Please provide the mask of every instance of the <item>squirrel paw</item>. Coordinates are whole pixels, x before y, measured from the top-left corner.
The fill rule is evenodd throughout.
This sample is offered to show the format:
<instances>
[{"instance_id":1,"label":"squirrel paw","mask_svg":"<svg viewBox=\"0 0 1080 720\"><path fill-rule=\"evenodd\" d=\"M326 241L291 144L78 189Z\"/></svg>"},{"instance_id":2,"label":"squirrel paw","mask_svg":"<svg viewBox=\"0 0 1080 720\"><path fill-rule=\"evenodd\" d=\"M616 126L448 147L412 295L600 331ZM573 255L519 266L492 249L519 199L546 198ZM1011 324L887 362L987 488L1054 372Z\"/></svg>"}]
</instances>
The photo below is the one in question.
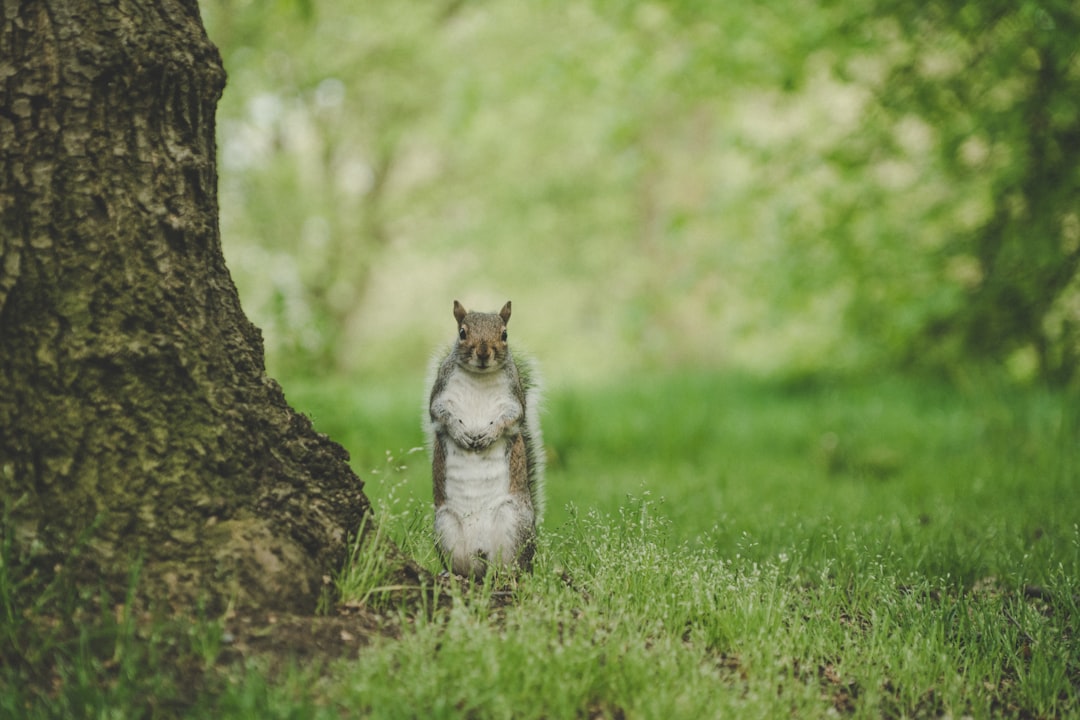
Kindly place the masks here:
<instances>
[{"instance_id":1,"label":"squirrel paw","mask_svg":"<svg viewBox=\"0 0 1080 720\"><path fill-rule=\"evenodd\" d=\"M451 439L459 446L466 449L474 449L474 434L467 431L464 426L461 420L458 420L453 423L449 424L446 429Z\"/></svg>"},{"instance_id":2,"label":"squirrel paw","mask_svg":"<svg viewBox=\"0 0 1080 720\"><path fill-rule=\"evenodd\" d=\"M502 429L494 422L490 422L487 427L478 432L471 433L467 435L469 448L476 451L484 450L497 440L502 434Z\"/></svg>"},{"instance_id":3,"label":"squirrel paw","mask_svg":"<svg viewBox=\"0 0 1080 720\"><path fill-rule=\"evenodd\" d=\"M482 451L491 445L495 438L489 437L485 434L469 435L466 447L471 450L478 451Z\"/></svg>"},{"instance_id":4,"label":"squirrel paw","mask_svg":"<svg viewBox=\"0 0 1080 720\"><path fill-rule=\"evenodd\" d=\"M488 431L472 432L467 431L462 428L456 428L450 434L451 439L460 447L466 450L476 451L480 451L485 449L493 443L497 436L492 435Z\"/></svg>"}]
</instances>

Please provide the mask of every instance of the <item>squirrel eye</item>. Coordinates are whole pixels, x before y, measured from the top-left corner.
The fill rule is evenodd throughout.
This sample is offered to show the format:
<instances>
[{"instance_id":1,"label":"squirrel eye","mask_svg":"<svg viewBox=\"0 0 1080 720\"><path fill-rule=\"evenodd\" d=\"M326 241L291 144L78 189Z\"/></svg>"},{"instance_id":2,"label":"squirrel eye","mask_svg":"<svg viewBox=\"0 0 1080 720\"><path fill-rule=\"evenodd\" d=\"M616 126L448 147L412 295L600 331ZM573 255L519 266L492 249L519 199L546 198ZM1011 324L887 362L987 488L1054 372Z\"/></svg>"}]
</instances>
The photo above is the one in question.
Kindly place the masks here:
<instances>
[{"instance_id":1,"label":"squirrel eye","mask_svg":"<svg viewBox=\"0 0 1080 720\"><path fill-rule=\"evenodd\" d=\"M501 334L501 340L505 342L507 340L508 334L507 336L507 331L504 329Z\"/></svg>"},{"instance_id":2,"label":"squirrel eye","mask_svg":"<svg viewBox=\"0 0 1080 720\"><path fill-rule=\"evenodd\" d=\"M461 327L460 329L459 327L459 339L463 341L466 340L467 334L465 327Z\"/></svg>"}]
</instances>

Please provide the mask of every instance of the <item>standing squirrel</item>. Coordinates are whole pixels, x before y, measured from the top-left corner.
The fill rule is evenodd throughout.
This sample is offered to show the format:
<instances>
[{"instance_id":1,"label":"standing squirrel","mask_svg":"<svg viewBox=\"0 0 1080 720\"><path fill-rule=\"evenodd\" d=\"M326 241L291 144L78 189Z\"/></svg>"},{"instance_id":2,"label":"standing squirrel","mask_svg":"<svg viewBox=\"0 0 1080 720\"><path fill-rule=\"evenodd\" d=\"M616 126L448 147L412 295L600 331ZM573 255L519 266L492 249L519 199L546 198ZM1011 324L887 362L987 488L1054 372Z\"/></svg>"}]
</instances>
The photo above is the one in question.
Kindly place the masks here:
<instances>
[{"instance_id":1,"label":"standing squirrel","mask_svg":"<svg viewBox=\"0 0 1080 720\"><path fill-rule=\"evenodd\" d=\"M533 363L512 357L507 341L507 325L512 309L508 300L499 313L469 312L455 299L453 313L458 325L458 340L438 360L431 389L425 429L431 454L435 513L434 527L437 545L447 567L458 574L480 579L490 567L531 569L537 527L543 508L543 482L544 454L538 413L540 391Z\"/></svg>"}]
</instances>

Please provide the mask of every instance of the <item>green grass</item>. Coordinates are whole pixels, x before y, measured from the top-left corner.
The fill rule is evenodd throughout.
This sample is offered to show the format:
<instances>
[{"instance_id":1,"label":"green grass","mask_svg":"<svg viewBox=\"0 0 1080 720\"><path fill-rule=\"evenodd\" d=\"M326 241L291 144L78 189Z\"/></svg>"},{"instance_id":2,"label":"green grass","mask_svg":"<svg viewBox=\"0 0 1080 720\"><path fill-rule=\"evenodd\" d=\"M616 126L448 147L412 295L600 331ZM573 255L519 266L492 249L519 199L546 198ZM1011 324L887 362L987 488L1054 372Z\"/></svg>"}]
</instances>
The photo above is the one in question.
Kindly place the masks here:
<instances>
[{"instance_id":1,"label":"green grass","mask_svg":"<svg viewBox=\"0 0 1080 720\"><path fill-rule=\"evenodd\" d=\"M622 387L551 392L543 419L549 458L547 530L557 529L570 519L569 507L615 514L629 497L649 492L673 539L760 561L789 550L795 541L841 544L836 538L858 533L867 551L904 546L909 551L896 559L905 571L950 576L967 586L991 574L1008 574L1023 555L1031 573L1070 547L1073 524L1080 521L1080 503L1068 503L1080 478L1080 412L1075 397L1037 389L1022 389L986 381L965 391L932 382L889 378L882 380L807 379L796 381L766 381L737 376L683 375L641 378ZM420 553L430 500L430 479L419 426L422 393L410 386L286 383L289 400L352 452L352 465L365 480L365 490L385 514L397 517L392 538Z\"/></svg>"},{"instance_id":2,"label":"green grass","mask_svg":"<svg viewBox=\"0 0 1080 720\"><path fill-rule=\"evenodd\" d=\"M377 715L406 717L415 712L501 717L786 715L819 716L1055 715L1079 712L1080 652L1075 638L1080 585L1080 504L1074 500L1080 477L1080 406L1072 396L984 381L964 390L928 381L813 378L785 381L683 374L640 379L623 387L552 393L544 419L551 465L548 475L549 512L537 571L518 585L515 603L492 614L482 600L461 600L447 613L363 654L359 662L338 668L332 697ZM393 391L295 386L295 402L354 452L357 470L380 469L367 486L393 538L436 569L430 547L427 457L399 453L419 442L417 401L402 390L400 414L391 411ZM335 408L368 404L382 410L371 422L343 417Z\"/></svg>"},{"instance_id":3,"label":"green grass","mask_svg":"<svg viewBox=\"0 0 1080 720\"><path fill-rule=\"evenodd\" d=\"M549 506L534 574L519 578L509 599L504 584L444 589L451 600L430 614L400 617L400 637L377 638L355 659L269 672L259 665L215 667L214 623L192 634L188 656L214 670L187 708L219 717L790 717L1064 716L1080 714L1080 504L1075 499L1080 472L1080 402L1064 394L985 381L965 389L903 378L776 381L693 374L639 379L622 387L553 392L544 418L549 454ZM430 541L430 489L425 454L408 450L420 444L418 393L409 385L286 382L289 399L349 449L381 517L383 531L433 570L438 567ZM68 649L65 686L39 716L57 716L76 706L65 693L88 699L91 716L141 716L145 697L162 684L171 657L120 619L104 660ZM380 564L360 550L338 579L352 602L380 603ZM109 692L91 690L102 676L110 680ZM5 709L26 708L26 697L16 696ZM401 611L383 603L379 611L392 617Z\"/></svg>"}]
</instances>

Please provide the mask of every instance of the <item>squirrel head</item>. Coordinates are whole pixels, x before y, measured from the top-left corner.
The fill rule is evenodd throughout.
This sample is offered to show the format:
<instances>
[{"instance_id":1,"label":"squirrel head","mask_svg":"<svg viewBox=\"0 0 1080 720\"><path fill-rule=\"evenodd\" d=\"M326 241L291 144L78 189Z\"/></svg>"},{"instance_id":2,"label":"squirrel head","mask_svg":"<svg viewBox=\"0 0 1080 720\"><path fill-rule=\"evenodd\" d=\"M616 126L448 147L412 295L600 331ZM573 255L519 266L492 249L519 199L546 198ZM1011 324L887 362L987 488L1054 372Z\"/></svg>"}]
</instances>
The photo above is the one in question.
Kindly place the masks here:
<instances>
[{"instance_id":1,"label":"squirrel head","mask_svg":"<svg viewBox=\"0 0 1080 720\"><path fill-rule=\"evenodd\" d=\"M507 301L499 313L469 312L455 299L453 312L458 325L458 339L456 347L456 354L460 365L470 371L480 373L492 372L501 369L508 355L507 326L511 313L511 302Z\"/></svg>"}]
</instances>

